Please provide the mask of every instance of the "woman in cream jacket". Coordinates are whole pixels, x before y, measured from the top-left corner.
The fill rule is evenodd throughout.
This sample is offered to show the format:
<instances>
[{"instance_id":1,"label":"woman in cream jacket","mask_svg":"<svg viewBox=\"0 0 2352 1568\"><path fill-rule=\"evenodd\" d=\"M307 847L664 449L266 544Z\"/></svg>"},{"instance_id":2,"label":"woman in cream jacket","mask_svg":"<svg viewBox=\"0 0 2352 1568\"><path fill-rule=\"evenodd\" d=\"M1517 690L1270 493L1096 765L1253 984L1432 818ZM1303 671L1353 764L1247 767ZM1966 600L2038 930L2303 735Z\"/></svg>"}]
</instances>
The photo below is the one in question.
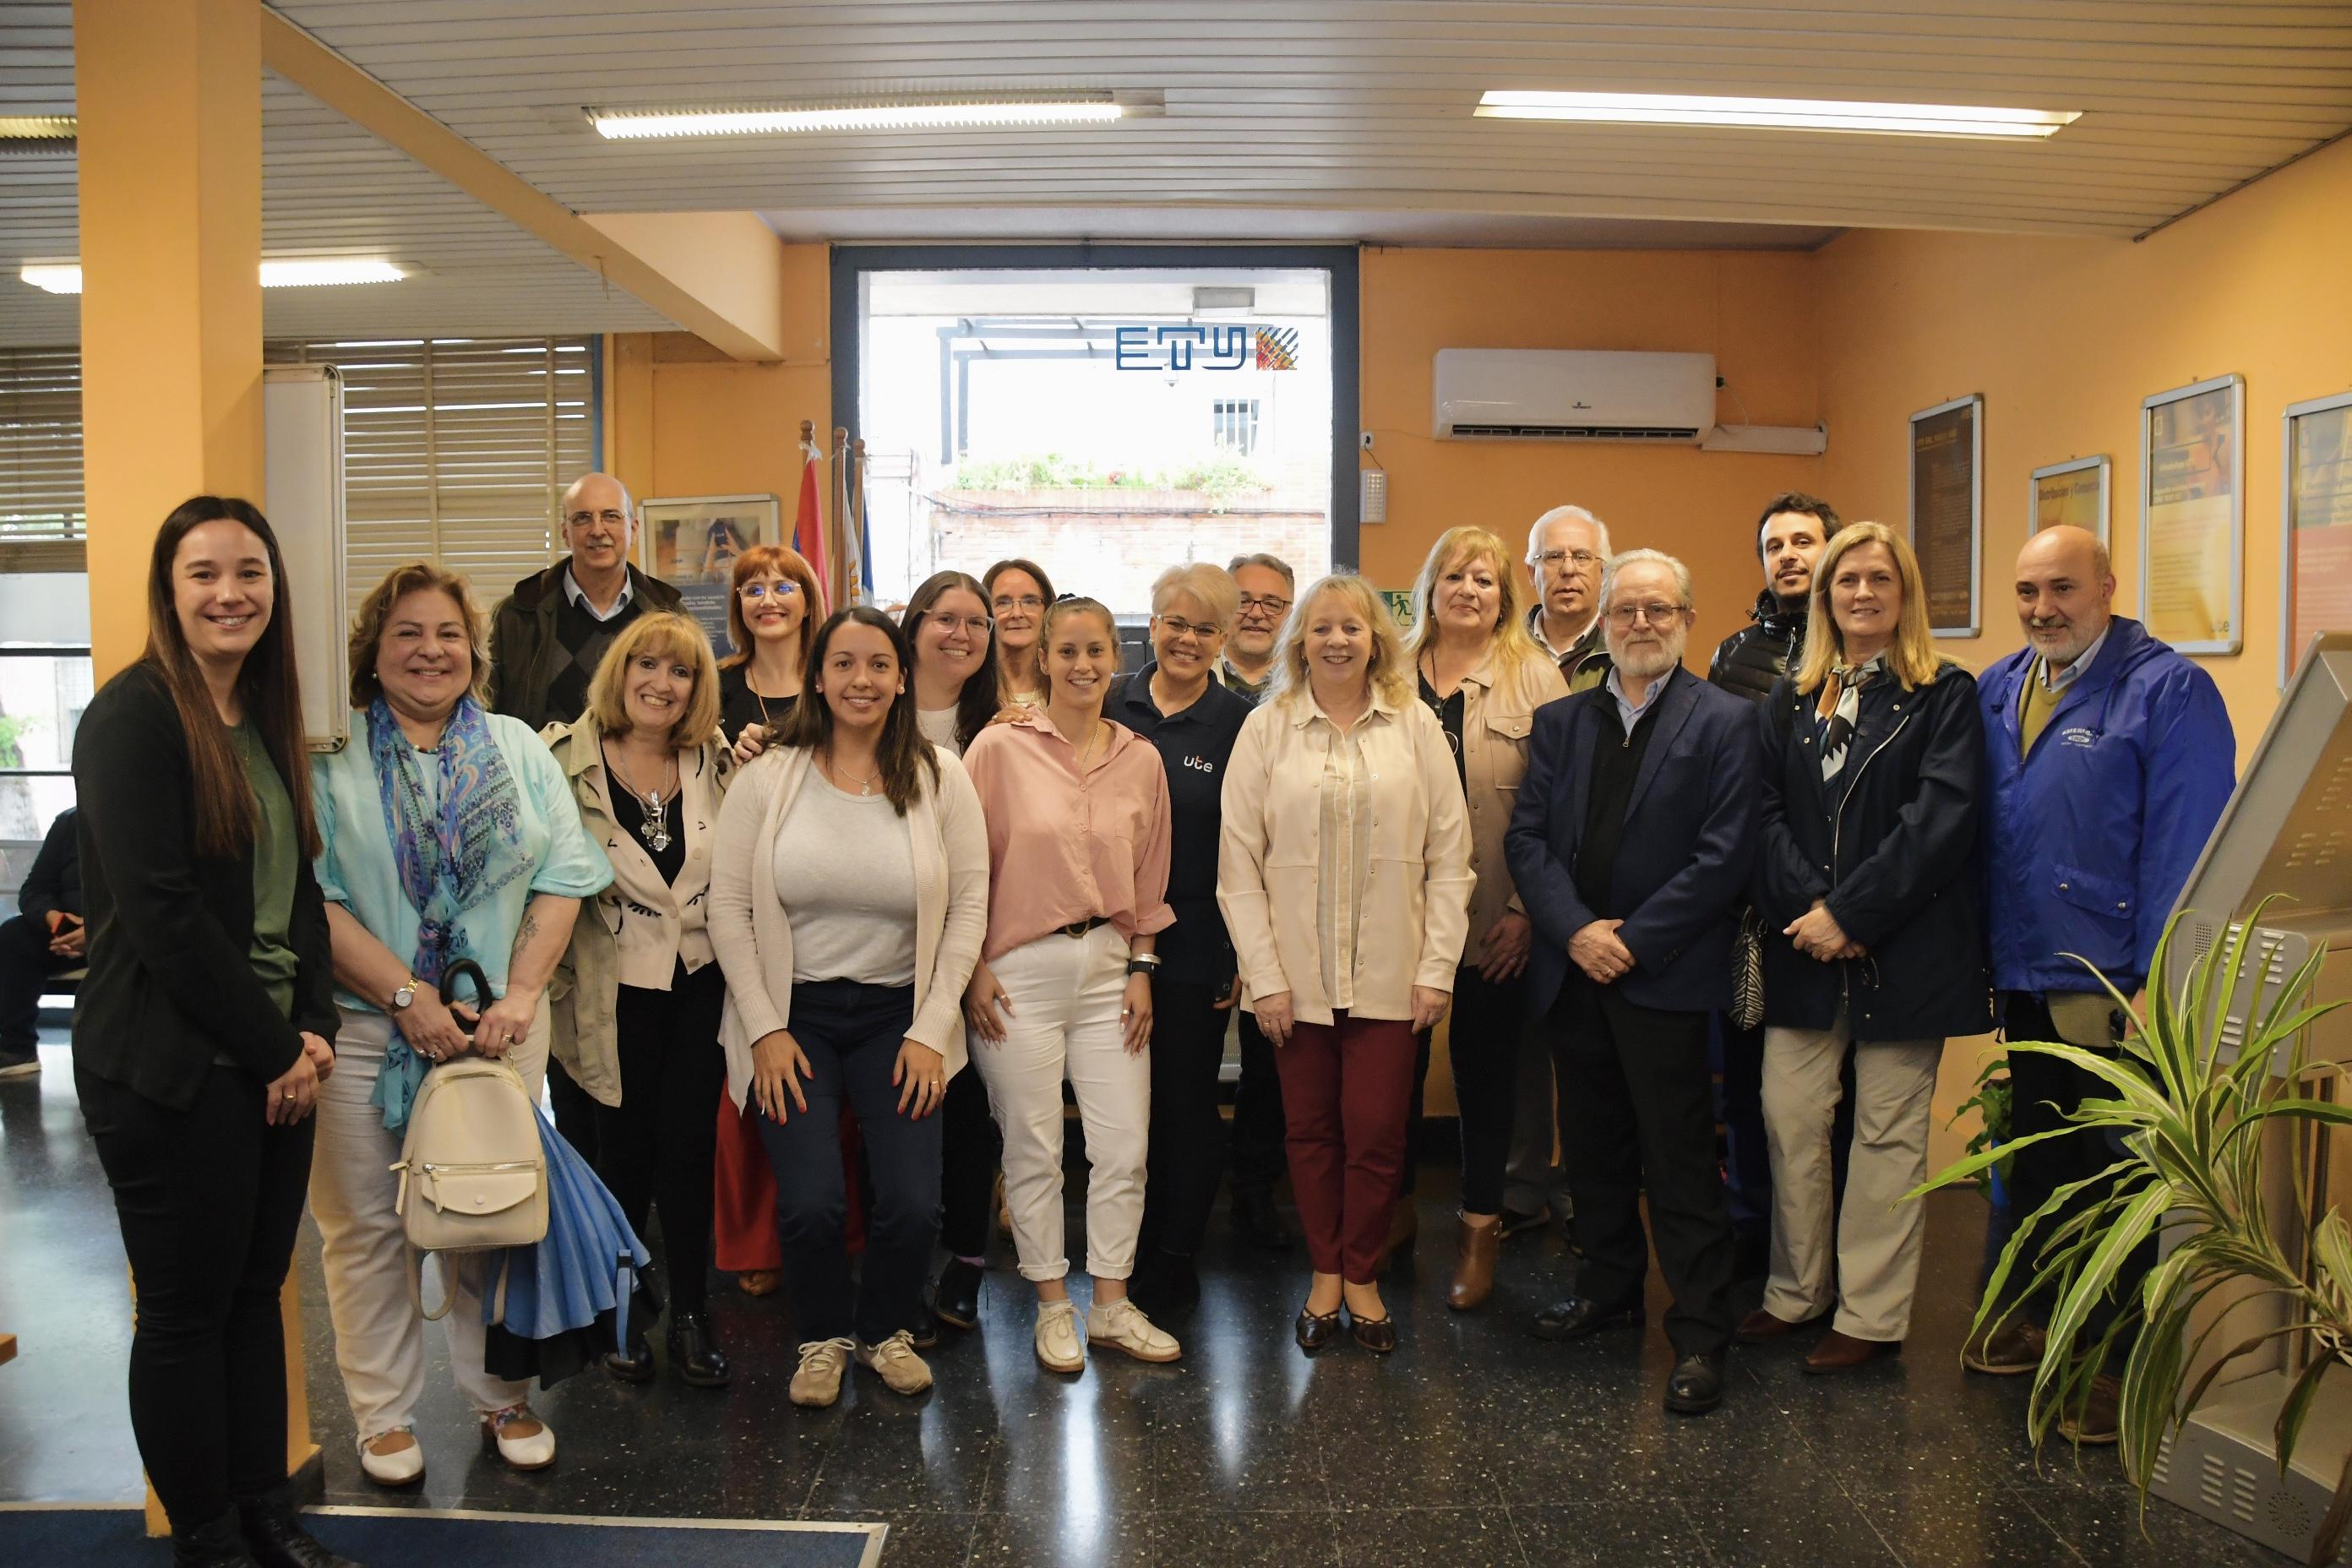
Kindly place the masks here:
<instances>
[{"instance_id":1,"label":"woman in cream jacket","mask_svg":"<svg viewBox=\"0 0 2352 1568\"><path fill-rule=\"evenodd\" d=\"M709 927L729 988L721 1030L729 1091L737 1105L757 1105L761 1135L775 1173L784 1272L803 1340L789 1396L802 1405L831 1405L853 1355L898 1394L919 1394L932 1379L911 1342L937 1226L941 1149L940 1109L949 1079L966 1064L961 1005L986 928L989 855L980 803L959 759L919 734L904 637L887 617L862 605L835 612L816 634L805 694L774 743L740 773L720 811ZM875 1185L860 1287L853 1289L843 1235L846 1196L838 1134L844 1101L856 1112Z\"/></svg>"},{"instance_id":2,"label":"woman in cream jacket","mask_svg":"<svg viewBox=\"0 0 2352 1568\"><path fill-rule=\"evenodd\" d=\"M1218 898L1237 956L1244 1002L1279 1054L1292 1180L1315 1275L1296 1337L1311 1353L1335 1337L1344 1302L1358 1342L1381 1352L1397 1341L1376 1283L1402 1158L1417 1035L1445 1015L1467 932L1472 876L1464 795L1439 720L1415 698L1396 628L1374 591L1359 576L1331 576L1301 595L1284 631L1273 693L1244 722L1223 785Z\"/></svg>"}]
</instances>

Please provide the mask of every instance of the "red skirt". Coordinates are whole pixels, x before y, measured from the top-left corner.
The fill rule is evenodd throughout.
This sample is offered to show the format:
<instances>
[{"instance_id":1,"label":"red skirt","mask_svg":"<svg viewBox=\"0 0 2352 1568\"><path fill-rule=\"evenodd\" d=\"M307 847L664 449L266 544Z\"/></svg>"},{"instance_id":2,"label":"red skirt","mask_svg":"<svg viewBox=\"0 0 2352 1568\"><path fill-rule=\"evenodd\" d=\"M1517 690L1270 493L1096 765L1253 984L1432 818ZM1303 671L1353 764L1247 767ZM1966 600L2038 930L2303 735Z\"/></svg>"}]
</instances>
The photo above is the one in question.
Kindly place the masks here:
<instances>
[{"instance_id":1,"label":"red skirt","mask_svg":"<svg viewBox=\"0 0 2352 1568\"><path fill-rule=\"evenodd\" d=\"M773 1173L760 1138L754 1108L738 1109L722 1085L717 1108L718 1144L714 1170L715 1267L731 1272L780 1269L782 1261L776 1224L776 1187ZM855 1115L845 1103L840 1110L840 1134L847 1198L845 1236L847 1249L853 1257L862 1252L866 1235L866 1204L858 1177L862 1158L862 1140Z\"/></svg>"}]
</instances>

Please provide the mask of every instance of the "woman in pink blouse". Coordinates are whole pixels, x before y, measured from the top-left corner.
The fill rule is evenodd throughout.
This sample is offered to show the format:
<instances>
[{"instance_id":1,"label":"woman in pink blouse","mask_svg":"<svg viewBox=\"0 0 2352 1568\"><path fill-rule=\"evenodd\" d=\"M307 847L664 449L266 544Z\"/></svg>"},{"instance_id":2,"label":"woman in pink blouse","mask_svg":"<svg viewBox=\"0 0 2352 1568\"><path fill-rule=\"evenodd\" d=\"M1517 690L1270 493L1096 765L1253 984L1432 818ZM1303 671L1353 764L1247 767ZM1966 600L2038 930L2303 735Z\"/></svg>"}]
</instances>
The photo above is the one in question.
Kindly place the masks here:
<instances>
[{"instance_id":1,"label":"woman in pink blouse","mask_svg":"<svg viewBox=\"0 0 2352 1568\"><path fill-rule=\"evenodd\" d=\"M1094 1289L1083 1339L1157 1363L1177 1360L1181 1348L1127 1296L1144 1203L1155 934L1174 920L1166 901L1171 816L1164 770L1154 746L1101 714L1119 658L1112 615L1092 599L1064 598L1045 611L1040 641L1045 702L975 737L963 758L988 826L991 879L986 940L964 1001L978 1069L1003 1137L1003 1164L1020 1272L1038 1288L1035 1352L1050 1371L1081 1372L1086 1355L1065 1279L1062 1079L1072 1082L1083 1121L1089 1161L1087 1237Z\"/></svg>"}]
</instances>

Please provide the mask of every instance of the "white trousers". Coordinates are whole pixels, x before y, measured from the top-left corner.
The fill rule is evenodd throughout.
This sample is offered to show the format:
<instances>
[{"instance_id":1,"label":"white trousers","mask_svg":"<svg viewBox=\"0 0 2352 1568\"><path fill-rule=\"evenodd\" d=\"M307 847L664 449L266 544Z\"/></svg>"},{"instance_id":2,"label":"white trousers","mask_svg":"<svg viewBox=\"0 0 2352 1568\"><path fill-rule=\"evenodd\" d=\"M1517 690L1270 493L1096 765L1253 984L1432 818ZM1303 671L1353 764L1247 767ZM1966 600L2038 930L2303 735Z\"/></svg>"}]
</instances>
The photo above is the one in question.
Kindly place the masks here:
<instances>
[{"instance_id":1,"label":"white trousers","mask_svg":"<svg viewBox=\"0 0 2352 1568\"><path fill-rule=\"evenodd\" d=\"M1836 1305L1833 1329L1853 1338L1890 1342L1907 1336L1920 1265L1925 1226L1923 1205L1901 1198L1925 1180L1941 1039L1864 1043L1854 1047L1856 1100L1847 1182L1842 1209L1833 1200L1831 1153L1832 1123L1841 1095L1840 1073L1850 1036L1843 1015L1831 1029L1766 1028L1761 1092L1773 1184L1771 1270L1761 1305L1784 1321L1806 1321Z\"/></svg>"},{"instance_id":2,"label":"white trousers","mask_svg":"<svg viewBox=\"0 0 2352 1568\"><path fill-rule=\"evenodd\" d=\"M345 1012L338 1033L336 1068L321 1089L310 1193L312 1212L322 1236L324 1272L339 1364L360 1441L411 1425L425 1381L424 1320L410 1298L410 1257L402 1221L395 1210L398 1178L389 1168L401 1158L402 1138L383 1129L381 1111L369 1102L394 1026L383 1014ZM459 1261L442 1258L428 1265L424 1291L430 1301L446 1289L450 1306L441 1321L457 1388L483 1415L523 1402L530 1384L491 1377L484 1370L486 1337L480 1299L488 1266L480 1257ZM543 1002L528 1036L510 1053L535 1102L542 1092L551 1020Z\"/></svg>"},{"instance_id":3,"label":"white trousers","mask_svg":"<svg viewBox=\"0 0 2352 1568\"><path fill-rule=\"evenodd\" d=\"M1064 1209L1062 1080L1069 1079L1081 1113L1089 1165L1087 1218L1088 1272L1100 1279L1124 1279L1131 1273L1144 1205L1150 1075L1149 1049L1130 1056L1124 1047L1121 1012L1129 948L1114 927L1106 923L1077 938L1053 932L1002 955L990 967L1012 1003L1004 1040L992 1046L972 1036L969 1046L1003 1133L1005 1184L1021 1275L1035 1282L1066 1276Z\"/></svg>"}]
</instances>

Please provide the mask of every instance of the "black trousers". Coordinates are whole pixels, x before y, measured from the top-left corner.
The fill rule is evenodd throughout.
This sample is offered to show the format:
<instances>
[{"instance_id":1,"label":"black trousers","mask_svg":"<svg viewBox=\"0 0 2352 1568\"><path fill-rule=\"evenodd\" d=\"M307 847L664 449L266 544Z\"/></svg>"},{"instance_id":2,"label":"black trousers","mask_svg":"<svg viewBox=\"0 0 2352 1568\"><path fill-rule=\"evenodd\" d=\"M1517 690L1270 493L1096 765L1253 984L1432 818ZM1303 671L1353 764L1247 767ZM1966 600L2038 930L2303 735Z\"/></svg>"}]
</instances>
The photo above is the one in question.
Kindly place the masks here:
<instances>
[{"instance_id":1,"label":"black trousers","mask_svg":"<svg viewBox=\"0 0 2352 1568\"><path fill-rule=\"evenodd\" d=\"M1237 1021L1240 1072L1234 1093L1229 1154L1231 1188L1236 1197L1267 1195L1287 1173L1286 1127L1275 1047L1258 1026L1254 1014L1242 1012Z\"/></svg>"},{"instance_id":2,"label":"black trousers","mask_svg":"<svg viewBox=\"0 0 2352 1568\"><path fill-rule=\"evenodd\" d=\"M853 1336L871 1345L915 1326L939 1215L943 1114L916 1119L898 1110L901 1089L889 1082L913 1017L913 989L835 981L794 984L791 1028L814 1075L803 1082L806 1113L788 1106L782 1124L761 1113L754 1119L776 1177L777 1217L785 1279L803 1341ZM844 1238L847 1194L838 1131L845 1101L856 1117L874 1185L860 1285L854 1289ZM950 1083L978 1075L969 1066Z\"/></svg>"},{"instance_id":3,"label":"black trousers","mask_svg":"<svg viewBox=\"0 0 2352 1568\"><path fill-rule=\"evenodd\" d=\"M582 1156L601 1172L602 1163L599 1158L599 1103L572 1079L562 1064L551 1054L546 1062L546 1081L550 1109L559 1132Z\"/></svg>"},{"instance_id":4,"label":"black trousers","mask_svg":"<svg viewBox=\"0 0 2352 1568\"><path fill-rule=\"evenodd\" d=\"M1154 982L1147 1183L1139 1248L1191 1256L1202 1246L1225 1160L1225 1131L1219 1107L1221 1065L1229 1011L1215 1007L1227 987L1161 978Z\"/></svg>"},{"instance_id":5,"label":"black trousers","mask_svg":"<svg viewBox=\"0 0 2352 1568\"><path fill-rule=\"evenodd\" d=\"M985 1086L977 1070L969 1066L949 1081L941 1114L940 1242L951 1256L984 1258L993 1221L992 1196L1002 1153L1001 1132L992 1114ZM987 1048L967 1035L971 1048Z\"/></svg>"},{"instance_id":6,"label":"black trousers","mask_svg":"<svg viewBox=\"0 0 2352 1568\"><path fill-rule=\"evenodd\" d=\"M1461 1210L1473 1214L1498 1214L1503 1207L1507 1169L1516 1121L1518 1055L1526 1026L1526 974L1500 984L1487 983L1475 966L1463 966L1456 971L1449 1031L1451 1069L1461 1125Z\"/></svg>"},{"instance_id":7,"label":"black trousers","mask_svg":"<svg viewBox=\"0 0 2352 1568\"><path fill-rule=\"evenodd\" d=\"M19 1055L34 1050L37 1042L37 1009L45 978L79 966L81 961L55 954L49 948L50 934L45 919L19 914L0 922L0 1054Z\"/></svg>"},{"instance_id":8,"label":"black trousers","mask_svg":"<svg viewBox=\"0 0 2352 1568\"><path fill-rule=\"evenodd\" d=\"M287 1394L279 1300L307 1194L316 1119L277 1129L264 1124L264 1085L237 1068L215 1066L188 1110L174 1110L113 1082L77 1070L76 1085L83 1113L113 1194L137 1298L128 1382L131 1423L143 1466L175 1531L198 1528L286 1481Z\"/></svg>"},{"instance_id":9,"label":"black trousers","mask_svg":"<svg viewBox=\"0 0 2352 1568\"><path fill-rule=\"evenodd\" d=\"M2083 1129L2017 1150L2009 1181L2011 1224L2020 1226L2068 1184L2096 1177L2121 1156L2120 1145L2103 1131ZM2112 1100L2116 1091L2103 1080L2068 1063L2039 1053L2011 1052L2007 1059L2012 1089L2012 1131L2018 1138L2065 1124L2063 1114L2085 1099ZM2077 1342L2087 1352L2111 1330L2124 1305L2137 1302L2142 1283L2158 1258L2153 1236L2126 1258L2108 1291L2089 1314ZM2003 993L2002 1033L2007 1040L2060 1041L2043 995L2036 993ZM2114 1188L2112 1181L2090 1184L2037 1224L2026 1246L2035 1253L2070 1217L2103 1200ZM2021 1289L2030 1268L2013 1269L2008 1295L2032 1315L2042 1316L2053 1304L2050 1291ZM2119 1371L2136 1339L2137 1323L2119 1335L2109 1359L2109 1370Z\"/></svg>"},{"instance_id":10,"label":"black trousers","mask_svg":"<svg viewBox=\"0 0 2352 1568\"><path fill-rule=\"evenodd\" d=\"M1565 1158L1574 1205L1574 1237L1585 1258L1577 1280L1580 1294L1612 1307L1641 1302L1653 1238L1671 1300L1664 1325L1678 1356L1723 1353L1733 1331L1728 1293L1734 1269L1734 1244L1716 1150L1706 1013L1649 1009L1572 972L1548 1021L1556 1055ZM1650 1237L1644 1238L1640 1199L1647 1192Z\"/></svg>"},{"instance_id":11,"label":"black trousers","mask_svg":"<svg viewBox=\"0 0 2352 1568\"><path fill-rule=\"evenodd\" d=\"M615 1026L623 1099L616 1108L595 1103L597 1172L640 1237L645 1237L650 1209L659 1207L662 1249L671 1317L700 1314L707 1307L717 1138L715 1109L726 1072L718 1032L725 994L723 975L715 962L688 975L680 963L667 992L622 985L617 992Z\"/></svg>"}]
</instances>

